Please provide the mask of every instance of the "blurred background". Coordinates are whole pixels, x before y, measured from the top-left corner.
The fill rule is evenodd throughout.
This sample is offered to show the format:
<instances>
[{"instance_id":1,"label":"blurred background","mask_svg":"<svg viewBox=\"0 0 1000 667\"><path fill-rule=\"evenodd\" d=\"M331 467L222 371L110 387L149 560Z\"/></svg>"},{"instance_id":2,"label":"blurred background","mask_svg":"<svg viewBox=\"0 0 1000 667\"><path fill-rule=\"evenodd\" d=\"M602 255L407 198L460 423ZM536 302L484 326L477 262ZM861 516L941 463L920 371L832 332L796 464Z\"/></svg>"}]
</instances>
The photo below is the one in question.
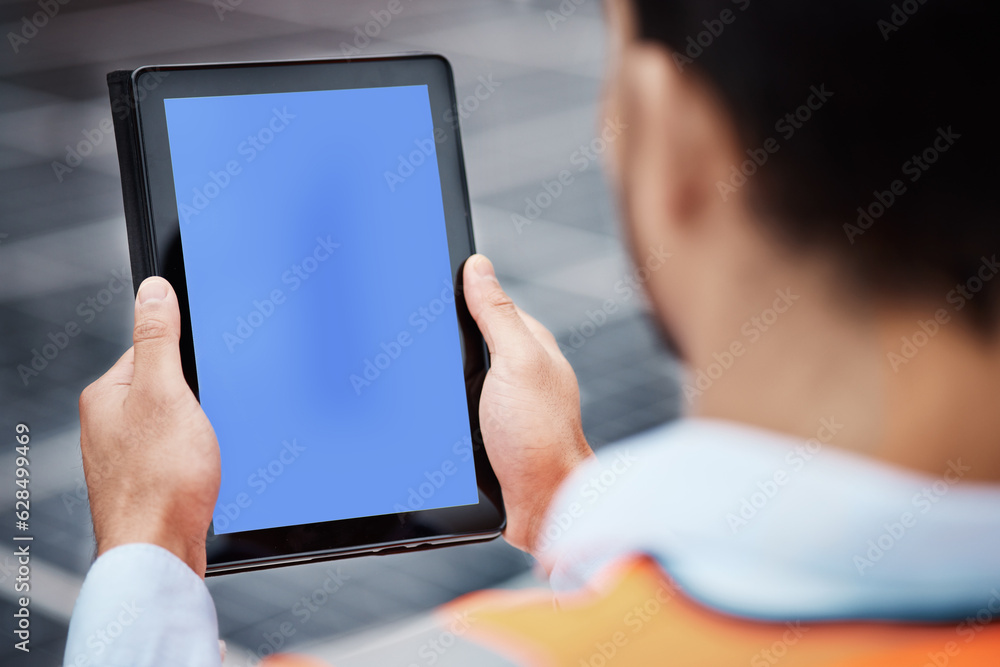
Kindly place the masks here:
<instances>
[{"instance_id":1,"label":"blurred background","mask_svg":"<svg viewBox=\"0 0 1000 667\"><path fill-rule=\"evenodd\" d=\"M111 70L170 63L340 56L347 44L364 54L422 50L444 53L454 65L477 246L492 259L512 298L554 332L579 376L586 434L595 448L678 416L678 367L657 341L640 294L620 287L634 275L620 239L617 215L598 160L580 151L596 138L605 39L600 0L401 0L402 10L384 25L373 20L389 0L326 2L246 0L185 1L49 0L49 18L38 2L0 1L0 302L0 428L4 429L0 454L4 547L0 548L0 615L3 619L0 665L60 665L72 606L93 555L93 536L79 452L78 394L131 345L132 290L114 294L106 288L120 277L131 286L118 167L105 76ZM345 648L382 638L454 596L486 586L526 584L532 578L530 559L500 541L421 553L364 558L209 579L222 634L230 649L227 665L254 665L278 645L282 650L325 642ZM13 549L14 427L20 421L31 426L32 650L29 656L13 649L14 567ZM17 371L71 322L81 329L36 376ZM554 198L538 197L563 169L574 169L575 180ZM306 615L301 603L334 578L337 591ZM527 226L512 216L526 216L528 201L549 202Z\"/></svg>"}]
</instances>

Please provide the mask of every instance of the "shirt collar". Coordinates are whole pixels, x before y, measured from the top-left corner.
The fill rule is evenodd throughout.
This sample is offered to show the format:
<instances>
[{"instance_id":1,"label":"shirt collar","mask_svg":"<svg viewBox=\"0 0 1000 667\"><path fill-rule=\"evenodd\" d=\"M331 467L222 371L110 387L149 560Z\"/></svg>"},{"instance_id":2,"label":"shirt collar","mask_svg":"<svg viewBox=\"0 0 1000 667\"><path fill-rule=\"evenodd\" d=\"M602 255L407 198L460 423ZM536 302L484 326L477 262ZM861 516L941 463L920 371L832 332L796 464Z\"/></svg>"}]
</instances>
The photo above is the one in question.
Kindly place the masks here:
<instances>
[{"instance_id":1,"label":"shirt collar","mask_svg":"<svg viewBox=\"0 0 1000 667\"><path fill-rule=\"evenodd\" d=\"M689 596L719 610L762 619L845 619L849 618L942 620L974 615L1000 599L1000 485L966 482L969 467L958 458L948 462L937 476L908 472L835 447L838 421L832 417L818 425L816 438L803 440L731 422L685 418L601 450L596 460L582 466L567 480L550 509L537 550L557 589L579 587L616 559L639 552L653 555Z\"/></svg>"}]
</instances>

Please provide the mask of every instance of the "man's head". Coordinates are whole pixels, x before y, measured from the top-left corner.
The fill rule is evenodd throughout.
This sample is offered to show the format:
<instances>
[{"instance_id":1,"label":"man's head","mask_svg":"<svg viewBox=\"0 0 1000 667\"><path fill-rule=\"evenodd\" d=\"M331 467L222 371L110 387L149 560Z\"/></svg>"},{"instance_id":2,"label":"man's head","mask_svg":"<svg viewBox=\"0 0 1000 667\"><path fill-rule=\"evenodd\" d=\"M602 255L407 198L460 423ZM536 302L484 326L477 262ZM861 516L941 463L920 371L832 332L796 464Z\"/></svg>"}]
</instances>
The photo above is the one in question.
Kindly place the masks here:
<instances>
[{"instance_id":1,"label":"man's head","mask_svg":"<svg viewBox=\"0 0 1000 667\"><path fill-rule=\"evenodd\" d=\"M1000 232L992 208L995 176L991 94L994 81L993 26L986 3L909 0L897 3L854 0L845 3L767 2L760 0L609 0L614 54L609 76L609 113L620 114L630 130L615 159L634 249L640 259L648 246L666 242L678 260L671 281L651 280L649 291L684 352L686 304L681 283L719 281L712 275L726 270L725 236L746 243L745 234L759 236L760 248L829 266L845 295L870 304L941 301L952 287L977 275L983 258L1000 251ZM996 327L1000 301L1000 281L987 282L960 315L983 333Z\"/></svg>"},{"instance_id":2,"label":"man's head","mask_svg":"<svg viewBox=\"0 0 1000 667\"><path fill-rule=\"evenodd\" d=\"M673 256L645 284L660 323L691 368L682 393L694 413L733 419L809 436L824 415L843 418L842 443L912 467L934 470L965 441L983 476L1000 478L1000 421L993 406L1000 391L1000 232L993 209L996 145L990 100L995 77L993 4L929 0L827 3L750 0L607 0L611 40L604 113L628 128L614 146L610 167L627 218L626 235L639 264L661 246Z\"/></svg>"}]
</instances>

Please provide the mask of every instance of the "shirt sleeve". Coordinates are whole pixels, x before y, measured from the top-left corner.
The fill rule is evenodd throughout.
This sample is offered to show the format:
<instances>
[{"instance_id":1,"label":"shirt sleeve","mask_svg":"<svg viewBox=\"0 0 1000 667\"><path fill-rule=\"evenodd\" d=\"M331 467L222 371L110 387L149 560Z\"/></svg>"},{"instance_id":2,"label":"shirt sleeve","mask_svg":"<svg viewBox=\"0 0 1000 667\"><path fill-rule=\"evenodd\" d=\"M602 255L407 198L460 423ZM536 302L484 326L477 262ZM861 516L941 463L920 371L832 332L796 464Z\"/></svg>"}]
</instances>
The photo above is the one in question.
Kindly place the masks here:
<instances>
[{"instance_id":1,"label":"shirt sleeve","mask_svg":"<svg viewBox=\"0 0 1000 667\"><path fill-rule=\"evenodd\" d=\"M187 667L221 667L221 661L217 619L213 601L203 580L185 563L169 551L151 544L128 544L109 550L95 561L86 577L72 614L64 659L64 667L152 667L180 665Z\"/></svg>"}]
</instances>

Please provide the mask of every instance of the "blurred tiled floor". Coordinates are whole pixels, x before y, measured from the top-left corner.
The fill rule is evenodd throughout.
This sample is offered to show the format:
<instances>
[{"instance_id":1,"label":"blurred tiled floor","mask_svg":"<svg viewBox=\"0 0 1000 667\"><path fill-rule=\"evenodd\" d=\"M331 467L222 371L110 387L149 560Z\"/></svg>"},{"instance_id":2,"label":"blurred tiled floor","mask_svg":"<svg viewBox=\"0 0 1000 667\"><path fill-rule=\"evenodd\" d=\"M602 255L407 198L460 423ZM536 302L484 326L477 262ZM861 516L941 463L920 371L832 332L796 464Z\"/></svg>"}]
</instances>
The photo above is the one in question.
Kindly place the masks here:
<instances>
[{"instance_id":1,"label":"blurred tiled floor","mask_svg":"<svg viewBox=\"0 0 1000 667\"><path fill-rule=\"evenodd\" d=\"M35 550L32 653L13 652L10 640L0 644L2 665L59 665L73 599L91 558L93 543L78 448L78 392L115 360L129 344L132 304L127 291L91 315L87 305L128 263L115 149L110 135L60 182L51 165L109 115L104 75L110 70L158 63L333 56L386 0L327 2L244 0L219 17L212 2L129 2L110 0L71 0L15 54L7 37L0 46L0 408L6 433L20 420L32 425L33 523ZM404 10L363 50L368 53L428 50L444 53L454 64L460 98L471 95L481 75L500 84L462 123L478 248L491 257L515 300L553 330L579 374L586 434L596 447L675 416L679 408L675 364L657 343L640 297L614 289L632 271L620 244L614 210L598 162L574 163L574 152L596 136L603 43L599 0L584 0L566 20L553 25L546 11L558 11L558 0L403 0ZM234 664L252 664L280 638L285 648L401 619L473 589L497 583L527 569L527 558L500 542L238 575L210 580L223 634L232 647ZM71 320L82 330L27 386L15 370ZM513 220L563 168L573 170L574 180L531 224L518 229ZM0 550L0 611L3 637L10 637L13 591L10 549ZM23 18L40 10L36 2L0 1L0 33L19 32ZM331 576L344 581L336 594L307 615L301 603ZM3 507L10 507L12 456L0 449ZM606 321L596 314L608 298L618 306Z\"/></svg>"}]
</instances>

